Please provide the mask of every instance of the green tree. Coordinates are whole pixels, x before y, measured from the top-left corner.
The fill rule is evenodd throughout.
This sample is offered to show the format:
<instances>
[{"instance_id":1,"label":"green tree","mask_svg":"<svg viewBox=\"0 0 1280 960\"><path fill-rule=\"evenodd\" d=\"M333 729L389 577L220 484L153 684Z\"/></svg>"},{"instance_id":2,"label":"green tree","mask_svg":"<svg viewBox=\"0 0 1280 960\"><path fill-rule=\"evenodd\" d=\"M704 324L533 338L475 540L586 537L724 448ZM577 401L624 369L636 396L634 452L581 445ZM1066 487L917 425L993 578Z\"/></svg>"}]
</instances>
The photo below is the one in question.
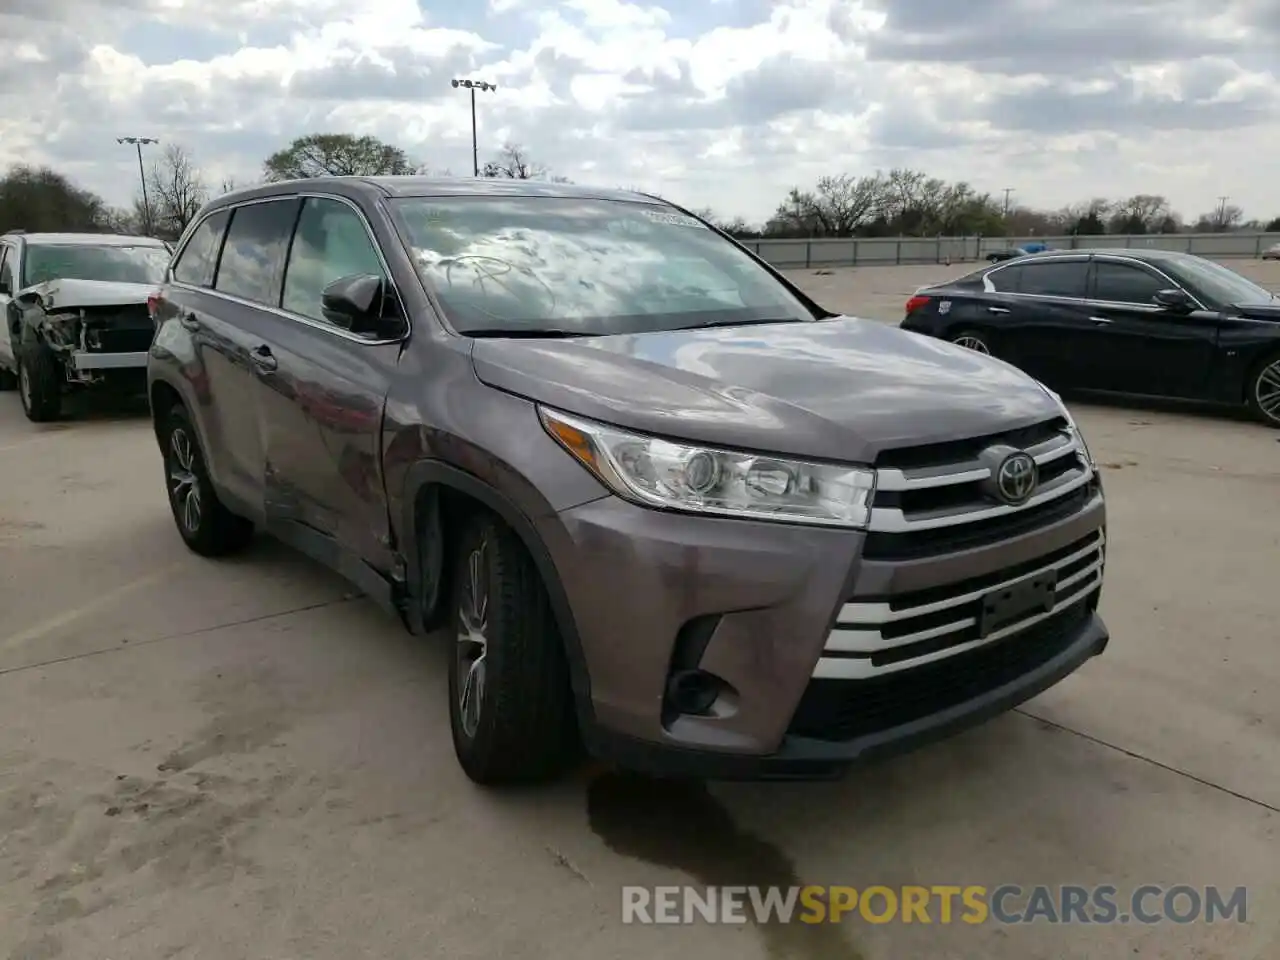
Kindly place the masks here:
<instances>
[{"instance_id":1,"label":"green tree","mask_svg":"<svg viewBox=\"0 0 1280 960\"><path fill-rule=\"evenodd\" d=\"M369 135L359 136L341 133L316 133L297 138L287 147L273 154L264 161L264 173L266 180L275 182L293 179L304 179L325 176L376 176L412 174L420 172L420 166L411 161L403 150Z\"/></svg>"},{"instance_id":2,"label":"green tree","mask_svg":"<svg viewBox=\"0 0 1280 960\"><path fill-rule=\"evenodd\" d=\"M12 229L21 229L29 232L46 231L100 231L110 227L113 213L102 198L73 184L67 177L48 167L18 165L9 169L0 182L0 232Z\"/></svg>"},{"instance_id":3,"label":"green tree","mask_svg":"<svg viewBox=\"0 0 1280 960\"><path fill-rule=\"evenodd\" d=\"M1280 215L1266 224L1265 231L1269 233L1276 232L1280 232Z\"/></svg>"}]
</instances>

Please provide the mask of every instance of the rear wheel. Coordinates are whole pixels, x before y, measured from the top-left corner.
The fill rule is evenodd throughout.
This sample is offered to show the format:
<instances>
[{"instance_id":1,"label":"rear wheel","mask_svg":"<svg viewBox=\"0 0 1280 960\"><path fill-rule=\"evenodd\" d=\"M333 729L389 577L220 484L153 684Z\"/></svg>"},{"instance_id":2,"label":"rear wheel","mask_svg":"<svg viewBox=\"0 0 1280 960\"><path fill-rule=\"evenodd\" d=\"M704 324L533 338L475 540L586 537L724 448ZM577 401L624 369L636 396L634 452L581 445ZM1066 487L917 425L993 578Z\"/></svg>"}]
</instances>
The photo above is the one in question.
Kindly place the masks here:
<instances>
[{"instance_id":1,"label":"rear wheel","mask_svg":"<svg viewBox=\"0 0 1280 960\"><path fill-rule=\"evenodd\" d=\"M162 427L161 441L168 495L172 512L180 534L189 548L202 556L221 556L243 549L253 537L253 523L229 510L221 502L212 486L195 430L184 407L176 404L169 412Z\"/></svg>"},{"instance_id":2,"label":"rear wheel","mask_svg":"<svg viewBox=\"0 0 1280 960\"><path fill-rule=\"evenodd\" d=\"M562 771L574 756L575 732L572 694L563 644L544 588L534 564L517 536L496 517L481 515L468 525L458 542L453 581L454 641L449 667L449 696L451 729L457 757L466 774L476 783L493 784L545 780Z\"/></svg>"},{"instance_id":3,"label":"rear wheel","mask_svg":"<svg viewBox=\"0 0 1280 960\"><path fill-rule=\"evenodd\" d=\"M950 341L955 344L985 355L993 355L990 335L976 330L967 329L956 332L951 336Z\"/></svg>"},{"instance_id":4,"label":"rear wheel","mask_svg":"<svg viewBox=\"0 0 1280 960\"><path fill-rule=\"evenodd\" d=\"M1280 427L1280 354L1272 354L1261 362L1251 373L1246 386L1248 404L1256 417L1270 426Z\"/></svg>"}]
</instances>

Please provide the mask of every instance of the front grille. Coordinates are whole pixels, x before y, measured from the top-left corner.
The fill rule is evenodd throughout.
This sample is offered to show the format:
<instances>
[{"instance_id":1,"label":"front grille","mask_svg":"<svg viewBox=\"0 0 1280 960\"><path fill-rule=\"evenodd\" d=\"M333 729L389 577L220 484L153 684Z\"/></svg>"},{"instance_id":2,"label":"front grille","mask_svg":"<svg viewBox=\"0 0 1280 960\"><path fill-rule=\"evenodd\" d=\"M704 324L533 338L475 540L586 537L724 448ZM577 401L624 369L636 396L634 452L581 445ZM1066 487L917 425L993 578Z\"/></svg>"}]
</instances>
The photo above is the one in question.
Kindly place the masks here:
<instances>
[{"instance_id":1,"label":"front grille","mask_svg":"<svg viewBox=\"0 0 1280 960\"><path fill-rule=\"evenodd\" d=\"M914 669L856 681L820 678L812 679L794 715L787 734L829 741L844 741L907 724L984 695L1044 665L1067 648L1094 605L1095 597L1085 597L1037 624L996 641Z\"/></svg>"},{"instance_id":2,"label":"front grille","mask_svg":"<svg viewBox=\"0 0 1280 960\"><path fill-rule=\"evenodd\" d=\"M915 559L988 544L1060 521L1082 509L1096 494L1096 477L1077 435L1060 416L1019 430L933 445L885 451L876 460L876 489L863 557L876 560ZM986 451L999 447L1025 451L1037 461L1039 479L1035 494L1024 504L1013 506L1001 502L989 492L997 462Z\"/></svg>"},{"instance_id":3,"label":"front grille","mask_svg":"<svg viewBox=\"0 0 1280 960\"><path fill-rule=\"evenodd\" d=\"M145 352L150 349L153 333L152 328L146 329L125 329L101 330L89 335L89 348L92 352L115 353L126 353Z\"/></svg>"},{"instance_id":4,"label":"front grille","mask_svg":"<svg viewBox=\"0 0 1280 960\"><path fill-rule=\"evenodd\" d=\"M1053 610L1066 609L1100 589L1105 562L1105 533L1099 529L1074 542L1032 560L992 574L971 578L926 590L896 595L883 600L859 598L842 605L813 675L818 678L861 680L926 664L939 659L957 657L966 650L984 646L1053 618L1055 613L1029 609L1005 625L988 624L989 634L982 637L980 623L984 602L995 591L1005 591L1027 580L1042 580L1047 574L1053 578Z\"/></svg>"}]
</instances>

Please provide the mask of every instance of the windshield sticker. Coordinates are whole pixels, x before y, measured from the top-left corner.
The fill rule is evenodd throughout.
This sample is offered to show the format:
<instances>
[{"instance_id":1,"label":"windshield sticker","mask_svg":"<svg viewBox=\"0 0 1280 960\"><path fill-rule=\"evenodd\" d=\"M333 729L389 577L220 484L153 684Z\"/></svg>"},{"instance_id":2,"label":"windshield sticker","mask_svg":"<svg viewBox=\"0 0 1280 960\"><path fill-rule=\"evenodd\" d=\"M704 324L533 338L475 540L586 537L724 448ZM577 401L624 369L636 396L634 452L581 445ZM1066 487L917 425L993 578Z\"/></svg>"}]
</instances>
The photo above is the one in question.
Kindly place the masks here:
<instances>
[{"instance_id":1,"label":"windshield sticker","mask_svg":"<svg viewBox=\"0 0 1280 960\"><path fill-rule=\"evenodd\" d=\"M680 226L700 228L705 228L701 222L691 217L676 213L652 211L644 211L642 215L652 222Z\"/></svg>"}]
</instances>

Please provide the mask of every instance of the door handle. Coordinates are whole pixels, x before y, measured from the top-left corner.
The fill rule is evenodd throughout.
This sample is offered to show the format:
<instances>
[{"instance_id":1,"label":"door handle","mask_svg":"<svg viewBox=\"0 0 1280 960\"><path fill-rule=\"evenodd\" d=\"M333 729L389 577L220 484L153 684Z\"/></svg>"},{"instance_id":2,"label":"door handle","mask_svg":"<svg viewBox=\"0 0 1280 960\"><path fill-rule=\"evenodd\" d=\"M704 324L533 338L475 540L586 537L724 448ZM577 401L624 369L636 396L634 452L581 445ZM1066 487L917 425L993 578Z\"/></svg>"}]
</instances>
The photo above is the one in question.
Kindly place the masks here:
<instances>
[{"instance_id":1,"label":"door handle","mask_svg":"<svg viewBox=\"0 0 1280 960\"><path fill-rule=\"evenodd\" d=\"M1101 317L1093 316L1088 319L1096 325L1107 325L1113 322L1111 319Z\"/></svg>"},{"instance_id":2,"label":"door handle","mask_svg":"<svg viewBox=\"0 0 1280 960\"><path fill-rule=\"evenodd\" d=\"M261 370L275 370L278 366L278 362L268 345L262 344L250 352L250 358Z\"/></svg>"},{"instance_id":3,"label":"door handle","mask_svg":"<svg viewBox=\"0 0 1280 960\"><path fill-rule=\"evenodd\" d=\"M987 308L989 313L994 314L1009 314L1010 310L1007 308L996 306L990 306Z\"/></svg>"}]
</instances>

